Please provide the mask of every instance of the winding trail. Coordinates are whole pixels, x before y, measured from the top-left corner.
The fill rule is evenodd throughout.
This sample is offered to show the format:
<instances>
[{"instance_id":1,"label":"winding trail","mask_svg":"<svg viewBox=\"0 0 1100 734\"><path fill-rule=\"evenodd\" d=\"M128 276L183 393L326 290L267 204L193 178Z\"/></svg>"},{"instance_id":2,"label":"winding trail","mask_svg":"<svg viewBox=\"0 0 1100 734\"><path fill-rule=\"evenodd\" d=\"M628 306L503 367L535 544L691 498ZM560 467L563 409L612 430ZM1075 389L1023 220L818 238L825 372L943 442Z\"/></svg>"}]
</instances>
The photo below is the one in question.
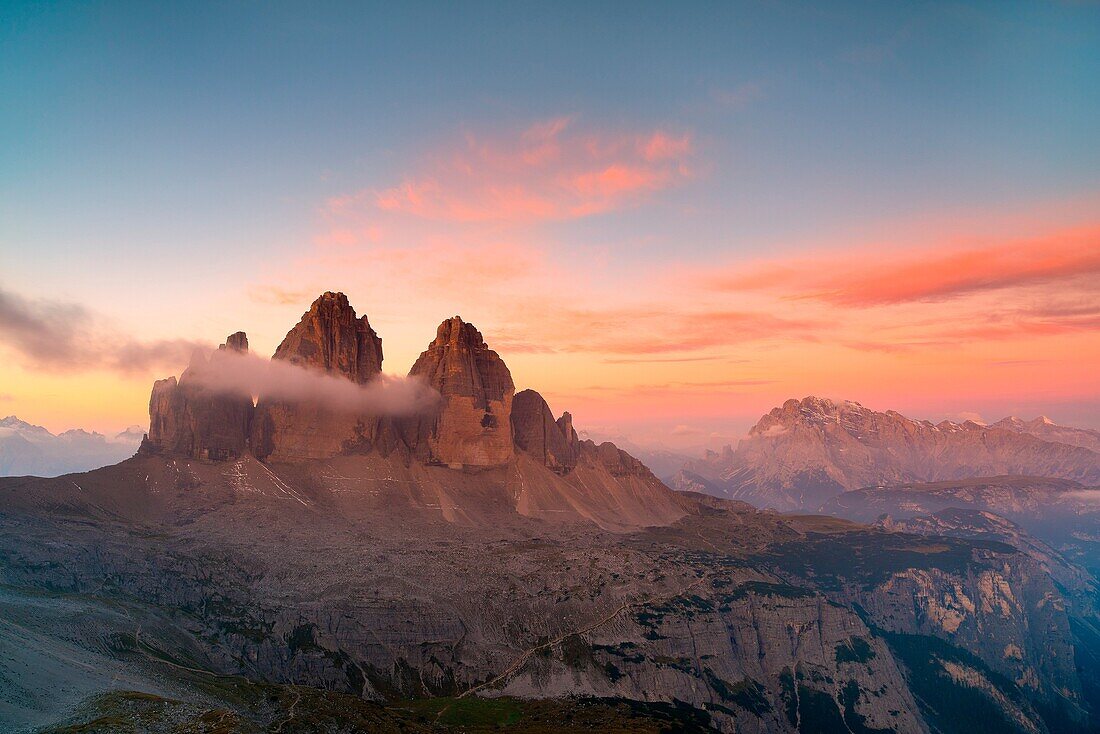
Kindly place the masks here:
<instances>
[{"instance_id":1,"label":"winding trail","mask_svg":"<svg viewBox=\"0 0 1100 734\"><path fill-rule=\"evenodd\" d=\"M295 689L295 693L297 697L288 710L288 715L286 718L279 722L278 726L273 730L273 734L278 734L282 732L284 725L285 725L296 717L295 710L302 698L302 694L299 690Z\"/></svg>"},{"instance_id":2,"label":"winding trail","mask_svg":"<svg viewBox=\"0 0 1100 734\"><path fill-rule=\"evenodd\" d=\"M564 633L553 639L535 646L525 651L507 668L500 674L485 682L472 687L460 694L457 698L461 699L506 680L523 668L530 659L537 653L559 644L565 639L574 635L581 635L591 632L608 623L627 610L632 608L659 602L666 602L684 595L705 581L705 576L694 581L675 593L660 597L652 597L629 602L625 602L612 612L582 628Z\"/></svg>"},{"instance_id":3,"label":"winding trail","mask_svg":"<svg viewBox=\"0 0 1100 734\"><path fill-rule=\"evenodd\" d=\"M137 650L147 658L155 663L164 664L184 671L221 678L236 679L253 682L245 676L237 674L225 674L203 669L194 668L179 664L170 660L165 657L159 657L150 653L150 649L156 652L161 652L154 647L142 643L140 639L140 632L141 628L140 623L135 630L134 635L135 646Z\"/></svg>"},{"instance_id":4,"label":"winding trail","mask_svg":"<svg viewBox=\"0 0 1100 734\"><path fill-rule=\"evenodd\" d=\"M244 680L249 683L255 683L245 676L237 674L223 674L208 670L190 667L176 663L166 658L153 655L150 650L157 652L156 648L142 643L140 639L140 623L136 628L134 634L135 646L138 651L151 661L185 671L219 678ZM293 688L296 698L288 709L286 718L282 719L272 731L276 734L281 733L285 725L296 718L296 709L303 697L301 692L295 685ZM231 711L223 711L219 723L228 715L235 713Z\"/></svg>"}]
</instances>

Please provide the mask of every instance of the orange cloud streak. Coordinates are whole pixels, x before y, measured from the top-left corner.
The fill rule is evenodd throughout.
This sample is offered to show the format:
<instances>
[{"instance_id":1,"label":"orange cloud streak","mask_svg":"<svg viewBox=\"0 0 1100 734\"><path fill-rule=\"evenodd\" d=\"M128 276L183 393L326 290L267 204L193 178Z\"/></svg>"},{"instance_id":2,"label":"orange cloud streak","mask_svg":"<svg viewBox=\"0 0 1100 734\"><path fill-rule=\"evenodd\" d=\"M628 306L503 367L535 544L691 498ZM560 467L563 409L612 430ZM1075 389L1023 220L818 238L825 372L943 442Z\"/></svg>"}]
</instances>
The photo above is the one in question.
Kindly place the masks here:
<instances>
[{"instance_id":1,"label":"orange cloud streak","mask_svg":"<svg viewBox=\"0 0 1100 734\"><path fill-rule=\"evenodd\" d=\"M821 257L812 257L760 264L743 272L736 272L707 279L718 290L773 290L795 297L815 299L841 306L860 307L918 301L943 300L969 294L1073 278L1100 276L1100 226L1093 225L1058 231L1044 237L976 246L951 245L896 251L847 250Z\"/></svg>"}]
</instances>

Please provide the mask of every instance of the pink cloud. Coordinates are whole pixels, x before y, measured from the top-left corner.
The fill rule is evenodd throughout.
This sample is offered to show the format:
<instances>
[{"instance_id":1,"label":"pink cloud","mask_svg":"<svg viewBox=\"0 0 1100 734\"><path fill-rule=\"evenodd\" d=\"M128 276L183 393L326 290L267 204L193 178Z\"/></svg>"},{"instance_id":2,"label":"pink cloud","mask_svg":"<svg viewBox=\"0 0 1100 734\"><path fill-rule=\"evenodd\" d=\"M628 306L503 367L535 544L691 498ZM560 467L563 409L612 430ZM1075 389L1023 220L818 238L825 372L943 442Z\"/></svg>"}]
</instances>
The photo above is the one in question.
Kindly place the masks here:
<instances>
[{"instance_id":1,"label":"pink cloud","mask_svg":"<svg viewBox=\"0 0 1100 734\"><path fill-rule=\"evenodd\" d=\"M719 291L772 290L793 297L814 299L844 307L862 307L920 301L944 300L969 294L1078 278L1094 279L1100 275L1100 226L1092 225L1054 231L1035 238L978 244L950 242L945 244L896 250L858 248L835 251L829 254L762 263L705 279Z\"/></svg>"},{"instance_id":2,"label":"pink cloud","mask_svg":"<svg viewBox=\"0 0 1100 734\"><path fill-rule=\"evenodd\" d=\"M371 210L429 220L456 223L501 222L534 222L573 219L639 205L648 194L680 184L691 176L692 136L659 131L643 134L579 132L572 118L561 117L538 123L516 134L485 138L468 135L457 148L432 155L419 170L394 186L367 190L330 199L326 214L337 217L356 211Z\"/></svg>"},{"instance_id":3,"label":"pink cloud","mask_svg":"<svg viewBox=\"0 0 1100 734\"><path fill-rule=\"evenodd\" d=\"M662 132L656 132L645 141L642 150L645 161L660 161L672 159L681 159L689 156L692 151L692 140L690 136L686 135L675 137Z\"/></svg>"}]
</instances>

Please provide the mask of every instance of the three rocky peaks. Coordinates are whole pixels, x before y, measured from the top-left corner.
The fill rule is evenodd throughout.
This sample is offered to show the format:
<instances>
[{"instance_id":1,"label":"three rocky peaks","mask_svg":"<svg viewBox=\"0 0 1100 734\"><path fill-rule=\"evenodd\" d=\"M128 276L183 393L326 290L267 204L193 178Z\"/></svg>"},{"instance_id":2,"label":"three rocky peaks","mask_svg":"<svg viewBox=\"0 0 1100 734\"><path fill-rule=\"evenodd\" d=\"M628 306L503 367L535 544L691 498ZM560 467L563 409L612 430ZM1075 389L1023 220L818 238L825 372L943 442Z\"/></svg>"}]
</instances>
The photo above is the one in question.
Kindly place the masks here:
<instances>
[{"instance_id":1,"label":"three rocky peaks","mask_svg":"<svg viewBox=\"0 0 1100 734\"><path fill-rule=\"evenodd\" d=\"M567 412L556 421L540 394L528 389L517 394L508 368L475 327L456 316L441 322L434 339L413 365L408 377L422 380L441 396L434 411L406 418L359 414L307 401L289 401L260 395L254 406L251 395L209 391L202 381L203 371L215 369L227 353L248 353L247 336L239 331L211 355L197 352L177 383L174 377L155 382L150 401L150 430L142 450L208 460L226 460L250 453L263 461L290 462L377 450L385 456L397 451L421 462L458 468L500 466L512 461L518 448L560 475L576 467L579 452L587 448L615 469L636 464L612 446L581 445ZM327 292L320 296L283 340L272 358L365 385L382 374L382 342L365 315L359 318L343 293Z\"/></svg>"}]
</instances>

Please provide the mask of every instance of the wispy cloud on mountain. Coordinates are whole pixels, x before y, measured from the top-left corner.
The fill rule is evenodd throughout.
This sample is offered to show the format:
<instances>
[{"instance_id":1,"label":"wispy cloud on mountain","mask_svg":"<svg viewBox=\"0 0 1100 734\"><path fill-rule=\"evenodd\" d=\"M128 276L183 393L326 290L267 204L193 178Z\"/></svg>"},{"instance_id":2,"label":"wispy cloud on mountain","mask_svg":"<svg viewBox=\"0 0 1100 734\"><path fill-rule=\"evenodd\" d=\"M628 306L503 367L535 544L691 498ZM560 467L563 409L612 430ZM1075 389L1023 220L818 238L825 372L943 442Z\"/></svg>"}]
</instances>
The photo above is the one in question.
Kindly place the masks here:
<instances>
[{"instance_id":1,"label":"wispy cloud on mountain","mask_svg":"<svg viewBox=\"0 0 1100 734\"><path fill-rule=\"evenodd\" d=\"M103 369L126 373L141 373L157 367L178 367L186 362L193 351L203 345L199 342L177 339L142 341L114 332L93 313L78 304L42 299L30 299L0 288L0 347L9 351L19 361L39 369L60 372L78 372Z\"/></svg>"}]
</instances>

